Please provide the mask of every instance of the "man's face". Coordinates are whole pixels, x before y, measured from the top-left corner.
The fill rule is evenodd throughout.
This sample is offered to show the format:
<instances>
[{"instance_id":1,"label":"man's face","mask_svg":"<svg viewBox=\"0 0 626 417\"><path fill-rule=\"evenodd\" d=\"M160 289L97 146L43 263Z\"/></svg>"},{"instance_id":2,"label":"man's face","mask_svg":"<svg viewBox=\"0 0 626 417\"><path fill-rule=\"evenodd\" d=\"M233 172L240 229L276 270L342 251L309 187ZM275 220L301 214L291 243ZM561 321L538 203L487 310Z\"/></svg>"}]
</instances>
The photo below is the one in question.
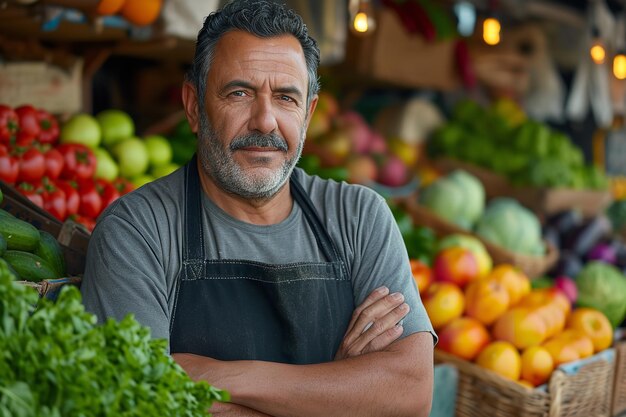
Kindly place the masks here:
<instances>
[{"instance_id":1,"label":"man's face","mask_svg":"<svg viewBox=\"0 0 626 417\"><path fill-rule=\"evenodd\" d=\"M223 190L248 198L269 198L278 191L287 180L301 153L308 123L307 98L308 75L304 56L299 42L291 35L272 38L258 38L242 31L233 31L224 35L217 44L213 61L207 78L207 89L204 101L205 112L200 111L198 131L199 143L199 154L203 169Z\"/></svg>"}]
</instances>

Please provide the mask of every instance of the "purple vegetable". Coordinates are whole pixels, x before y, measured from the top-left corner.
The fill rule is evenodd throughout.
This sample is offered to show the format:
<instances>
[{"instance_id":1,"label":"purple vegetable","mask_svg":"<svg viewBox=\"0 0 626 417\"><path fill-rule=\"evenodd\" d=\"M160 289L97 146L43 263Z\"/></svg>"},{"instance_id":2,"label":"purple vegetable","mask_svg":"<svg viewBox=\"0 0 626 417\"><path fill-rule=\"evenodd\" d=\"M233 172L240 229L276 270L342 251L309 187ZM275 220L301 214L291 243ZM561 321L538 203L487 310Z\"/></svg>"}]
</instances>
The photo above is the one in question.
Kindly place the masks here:
<instances>
[{"instance_id":1,"label":"purple vegetable","mask_svg":"<svg viewBox=\"0 0 626 417\"><path fill-rule=\"evenodd\" d=\"M595 260L604 262L612 265L616 263L617 259L617 254L614 246L604 242L600 242L595 245L588 253L586 257L589 261Z\"/></svg>"}]
</instances>

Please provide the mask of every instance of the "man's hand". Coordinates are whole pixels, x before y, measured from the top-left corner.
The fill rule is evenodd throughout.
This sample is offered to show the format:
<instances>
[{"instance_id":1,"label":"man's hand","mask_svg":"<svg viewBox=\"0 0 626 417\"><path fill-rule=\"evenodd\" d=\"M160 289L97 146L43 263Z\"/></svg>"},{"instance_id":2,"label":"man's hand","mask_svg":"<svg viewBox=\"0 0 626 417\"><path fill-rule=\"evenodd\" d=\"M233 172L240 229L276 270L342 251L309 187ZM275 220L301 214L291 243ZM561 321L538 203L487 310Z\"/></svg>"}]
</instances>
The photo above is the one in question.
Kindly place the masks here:
<instances>
[{"instance_id":1,"label":"man's hand","mask_svg":"<svg viewBox=\"0 0 626 417\"><path fill-rule=\"evenodd\" d=\"M335 356L335 361L383 349L402 336L403 328L399 322L407 315L410 310L408 304L404 303L404 296L400 293L389 294L389 288L381 287L372 292L355 310L343 340Z\"/></svg>"}]
</instances>

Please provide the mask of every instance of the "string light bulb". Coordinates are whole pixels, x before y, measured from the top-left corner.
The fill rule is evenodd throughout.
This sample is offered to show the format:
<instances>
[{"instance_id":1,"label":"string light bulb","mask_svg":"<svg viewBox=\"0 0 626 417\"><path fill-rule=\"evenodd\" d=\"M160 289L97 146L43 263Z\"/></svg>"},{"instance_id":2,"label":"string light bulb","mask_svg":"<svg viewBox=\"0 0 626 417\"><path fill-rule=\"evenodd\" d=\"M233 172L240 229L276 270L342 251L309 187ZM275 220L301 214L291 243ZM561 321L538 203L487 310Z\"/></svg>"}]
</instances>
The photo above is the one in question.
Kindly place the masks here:
<instances>
[{"instance_id":1,"label":"string light bulb","mask_svg":"<svg viewBox=\"0 0 626 417\"><path fill-rule=\"evenodd\" d=\"M626 79L626 55L623 51L619 51L613 59L613 74L617 79L622 80Z\"/></svg>"},{"instance_id":2,"label":"string light bulb","mask_svg":"<svg viewBox=\"0 0 626 417\"><path fill-rule=\"evenodd\" d=\"M592 27L592 40L590 50L590 55L592 59L595 64L604 64L606 57L606 50L603 42L599 34L597 27Z\"/></svg>"},{"instance_id":3,"label":"string light bulb","mask_svg":"<svg viewBox=\"0 0 626 417\"><path fill-rule=\"evenodd\" d=\"M494 46L500 43L500 37L501 25L498 19L494 17L487 17L483 22L483 38L486 44Z\"/></svg>"},{"instance_id":4,"label":"string light bulb","mask_svg":"<svg viewBox=\"0 0 626 417\"><path fill-rule=\"evenodd\" d=\"M360 35L369 34L375 30L376 26L376 22L374 16L374 11L370 0L356 0L358 1L350 0L351 22L350 28L353 32Z\"/></svg>"}]
</instances>

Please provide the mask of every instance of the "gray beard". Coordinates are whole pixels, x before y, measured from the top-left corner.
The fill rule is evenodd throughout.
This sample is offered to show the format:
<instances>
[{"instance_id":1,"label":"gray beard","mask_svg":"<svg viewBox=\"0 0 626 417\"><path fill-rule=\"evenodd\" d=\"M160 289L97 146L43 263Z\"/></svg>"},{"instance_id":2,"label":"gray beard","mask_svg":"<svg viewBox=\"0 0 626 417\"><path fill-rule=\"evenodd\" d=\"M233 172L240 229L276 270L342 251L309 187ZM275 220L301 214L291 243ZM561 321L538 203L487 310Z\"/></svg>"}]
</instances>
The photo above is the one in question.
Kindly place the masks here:
<instances>
[{"instance_id":1,"label":"gray beard","mask_svg":"<svg viewBox=\"0 0 626 417\"><path fill-rule=\"evenodd\" d=\"M274 196L283 186L289 178L301 155L306 132L304 127L301 131L301 135L296 154L293 158L289 159L277 170L268 175L254 175L246 172L234 161L233 154L239 148L251 146L276 148L284 152L288 150L287 142L280 136L274 133L266 135L253 133L235 138L228 147L224 147L219 139L218 132L213 130L203 109L199 109L200 115L198 137L198 153L203 170L222 189L227 192L247 199L258 200L267 200ZM263 163L265 158L260 157L259 162Z\"/></svg>"}]
</instances>

